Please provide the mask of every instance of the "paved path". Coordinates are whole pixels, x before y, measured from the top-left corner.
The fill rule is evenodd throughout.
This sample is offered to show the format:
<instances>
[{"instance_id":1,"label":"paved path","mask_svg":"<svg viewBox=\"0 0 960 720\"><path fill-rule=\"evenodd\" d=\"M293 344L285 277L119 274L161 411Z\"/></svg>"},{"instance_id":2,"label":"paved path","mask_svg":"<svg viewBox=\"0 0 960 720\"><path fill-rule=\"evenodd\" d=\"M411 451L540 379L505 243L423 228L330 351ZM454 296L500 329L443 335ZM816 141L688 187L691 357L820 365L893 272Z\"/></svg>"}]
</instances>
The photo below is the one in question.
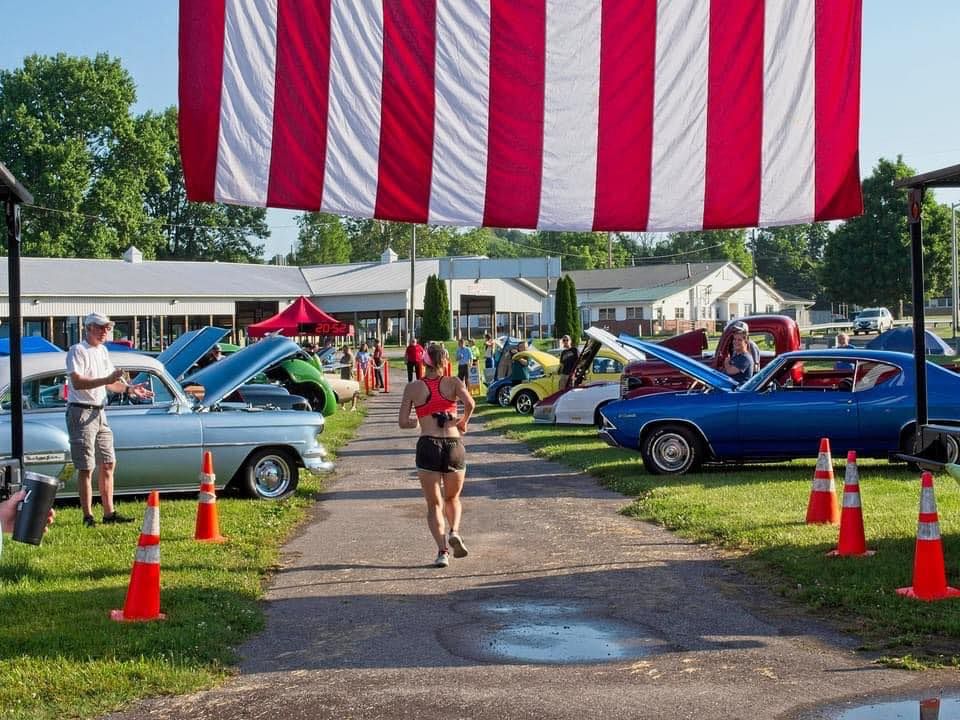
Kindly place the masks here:
<instances>
[{"instance_id":1,"label":"paved path","mask_svg":"<svg viewBox=\"0 0 960 720\"><path fill-rule=\"evenodd\" d=\"M345 718L755 718L798 717L817 705L891 692L920 698L922 689L957 682L955 673L913 673L882 668L854 650L854 641L832 635L758 589L709 548L686 542L659 528L620 516L626 499L598 487L591 478L531 456L521 445L477 428L468 439L469 466L462 530L471 554L442 571L429 566L436 552L424 522L424 508L413 468L414 433L396 428L401 384L392 393L374 398L359 434L340 454L338 475L300 535L286 546L283 563L267 591L267 629L242 648L241 674L219 689L189 696L152 700L110 717L116 720L175 718L210 720ZM517 657L563 656L589 651L609 660L560 664L517 661ZM524 635L545 627L546 639Z\"/></svg>"}]
</instances>

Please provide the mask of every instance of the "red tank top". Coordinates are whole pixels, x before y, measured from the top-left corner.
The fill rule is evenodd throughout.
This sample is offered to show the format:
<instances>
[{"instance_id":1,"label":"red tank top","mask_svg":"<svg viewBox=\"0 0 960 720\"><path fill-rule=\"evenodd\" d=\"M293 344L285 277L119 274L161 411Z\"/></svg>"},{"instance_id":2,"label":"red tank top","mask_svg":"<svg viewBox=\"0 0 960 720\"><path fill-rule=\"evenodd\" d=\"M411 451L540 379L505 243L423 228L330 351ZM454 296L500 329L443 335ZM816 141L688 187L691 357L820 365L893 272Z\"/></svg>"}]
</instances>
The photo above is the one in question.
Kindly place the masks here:
<instances>
[{"instance_id":1,"label":"red tank top","mask_svg":"<svg viewBox=\"0 0 960 720\"><path fill-rule=\"evenodd\" d=\"M430 394L426 402L415 407L416 413L418 418L426 417L435 413L440 413L444 412L456 414L457 404L456 400L450 400L443 396L440 391L440 384L442 377L431 378L425 377L421 379L427 387Z\"/></svg>"}]
</instances>

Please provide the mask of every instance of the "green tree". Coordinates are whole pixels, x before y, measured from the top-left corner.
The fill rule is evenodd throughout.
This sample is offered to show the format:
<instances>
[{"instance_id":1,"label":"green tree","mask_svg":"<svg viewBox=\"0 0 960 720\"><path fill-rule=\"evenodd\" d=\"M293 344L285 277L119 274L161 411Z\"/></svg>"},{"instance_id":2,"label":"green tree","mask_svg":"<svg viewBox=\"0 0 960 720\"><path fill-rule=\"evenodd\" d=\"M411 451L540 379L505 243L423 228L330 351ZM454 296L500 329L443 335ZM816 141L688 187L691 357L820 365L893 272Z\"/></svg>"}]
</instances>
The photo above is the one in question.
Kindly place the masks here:
<instances>
[{"instance_id":1,"label":"green tree","mask_svg":"<svg viewBox=\"0 0 960 720\"><path fill-rule=\"evenodd\" d=\"M200 260L215 260L227 262L260 262L263 254L263 244L254 244L255 239L266 239L270 233L265 221L266 209L210 203L187 202L179 151L176 109L171 107L158 117L148 113L142 121L160 128L165 150L164 177L148 182L143 202L148 214L160 224L161 237L151 254L161 259ZM144 250L146 257L152 255Z\"/></svg>"},{"instance_id":2,"label":"green tree","mask_svg":"<svg viewBox=\"0 0 960 720\"><path fill-rule=\"evenodd\" d=\"M896 313L901 301L910 301L912 279L909 229L906 217L906 192L893 186L893 181L916 174L898 155L896 162L881 158L870 176L863 181L864 214L846 221L832 234L825 248L822 280L829 300L860 305L880 305L889 307ZM923 204L924 232L924 262L928 295L946 294L950 287L950 234L949 209L937 204L932 192L926 192Z\"/></svg>"},{"instance_id":3,"label":"green tree","mask_svg":"<svg viewBox=\"0 0 960 720\"><path fill-rule=\"evenodd\" d=\"M445 341L451 339L452 335L452 331L450 319L450 301L447 289L447 285L440 279L436 279L437 292L439 299L439 315L437 319L437 328L438 334L437 339Z\"/></svg>"},{"instance_id":4,"label":"green tree","mask_svg":"<svg viewBox=\"0 0 960 720\"><path fill-rule=\"evenodd\" d=\"M576 286L573 279L568 274L566 277L566 286L570 335L574 343L579 343L583 333L582 323L577 299Z\"/></svg>"},{"instance_id":5,"label":"green tree","mask_svg":"<svg viewBox=\"0 0 960 720\"><path fill-rule=\"evenodd\" d=\"M101 53L92 59L58 55L54 57L34 55L26 58L22 68L0 72L0 155L13 173L31 190L38 208L26 211L23 232L23 251L26 255L116 257L135 239L148 257L154 252L151 244L159 239L157 224L148 217L142 198L149 182L161 182L165 150L149 122L138 124L130 110L136 98L134 82L118 60Z\"/></svg>"},{"instance_id":6,"label":"green tree","mask_svg":"<svg viewBox=\"0 0 960 720\"><path fill-rule=\"evenodd\" d=\"M442 340L442 332L438 322L442 310L440 292L438 287L439 281L436 275L431 274L427 277L423 303L423 314L420 334L422 341Z\"/></svg>"},{"instance_id":7,"label":"green tree","mask_svg":"<svg viewBox=\"0 0 960 720\"><path fill-rule=\"evenodd\" d=\"M336 215L325 213L306 213L297 217L297 224L299 229L297 245L291 260L292 264L303 265L338 264L350 262L351 247L343 226Z\"/></svg>"},{"instance_id":8,"label":"green tree","mask_svg":"<svg viewBox=\"0 0 960 720\"><path fill-rule=\"evenodd\" d=\"M557 337L562 337L565 335L572 335L572 328L570 322L570 313L569 306L570 298L568 288L567 276L561 276L557 282L555 292L555 309L554 313L555 325L555 333Z\"/></svg>"},{"instance_id":9,"label":"green tree","mask_svg":"<svg viewBox=\"0 0 960 720\"><path fill-rule=\"evenodd\" d=\"M776 288L806 298L817 299L823 295L821 280L824 249L830 232L826 222L766 228L757 233L756 259L758 276Z\"/></svg>"},{"instance_id":10,"label":"green tree","mask_svg":"<svg viewBox=\"0 0 960 720\"><path fill-rule=\"evenodd\" d=\"M663 258L662 262L670 263L695 262L732 261L749 275L753 273L753 263L750 251L747 246L747 231L742 229L726 230L695 231L670 233L666 241L656 244L652 256Z\"/></svg>"}]
</instances>

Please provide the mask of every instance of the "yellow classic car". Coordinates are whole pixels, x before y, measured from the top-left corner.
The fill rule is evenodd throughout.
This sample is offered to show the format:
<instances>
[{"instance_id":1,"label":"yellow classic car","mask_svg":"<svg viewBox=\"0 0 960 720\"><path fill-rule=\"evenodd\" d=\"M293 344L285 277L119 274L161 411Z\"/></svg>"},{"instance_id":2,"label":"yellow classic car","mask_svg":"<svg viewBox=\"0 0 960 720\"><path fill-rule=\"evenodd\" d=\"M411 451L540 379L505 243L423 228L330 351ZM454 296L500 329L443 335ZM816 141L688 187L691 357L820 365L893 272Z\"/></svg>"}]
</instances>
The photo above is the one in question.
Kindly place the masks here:
<instances>
[{"instance_id":1,"label":"yellow classic car","mask_svg":"<svg viewBox=\"0 0 960 720\"><path fill-rule=\"evenodd\" d=\"M512 387L510 395L510 403L520 414L531 414L536 403L559 390L559 359L553 355L537 350L530 350L518 353L517 357L526 357L534 360L543 367L544 375ZM606 348L602 348L594 359L583 383L606 381L619 382L626 360L620 355Z\"/></svg>"}]
</instances>

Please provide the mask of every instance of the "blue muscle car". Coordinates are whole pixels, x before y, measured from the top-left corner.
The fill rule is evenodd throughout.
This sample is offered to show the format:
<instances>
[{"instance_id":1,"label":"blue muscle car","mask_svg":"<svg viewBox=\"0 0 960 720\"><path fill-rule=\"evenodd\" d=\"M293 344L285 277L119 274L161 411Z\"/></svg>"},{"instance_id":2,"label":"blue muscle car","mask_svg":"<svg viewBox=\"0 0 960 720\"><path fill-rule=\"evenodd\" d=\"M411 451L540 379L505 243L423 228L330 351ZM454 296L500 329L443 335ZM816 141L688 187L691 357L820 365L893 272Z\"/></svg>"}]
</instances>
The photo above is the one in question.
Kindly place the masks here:
<instances>
[{"instance_id":1,"label":"blue muscle car","mask_svg":"<svg viewBox=\"0 0 960 720\"><path fill-rule=\"evenodd\" d=\"M792 352L779 356L739 388L731 378L667 348L620 335L624 343L671 364L695 381L690 389L612 402L601 409L601 437L609 444L639 451L646 469L653 474L683 474L705 463L746 463L816 457L819 439L826 436L838 451L854 450L862 457L889 458L898 453L915 454L915 369L913 356L897 352L850 349ZM960 425L960 375L927 362L929 421L947 425ZM956 462L959 450L952 440L941 451L940 461Z\"/></svg>"}]
</instances>

